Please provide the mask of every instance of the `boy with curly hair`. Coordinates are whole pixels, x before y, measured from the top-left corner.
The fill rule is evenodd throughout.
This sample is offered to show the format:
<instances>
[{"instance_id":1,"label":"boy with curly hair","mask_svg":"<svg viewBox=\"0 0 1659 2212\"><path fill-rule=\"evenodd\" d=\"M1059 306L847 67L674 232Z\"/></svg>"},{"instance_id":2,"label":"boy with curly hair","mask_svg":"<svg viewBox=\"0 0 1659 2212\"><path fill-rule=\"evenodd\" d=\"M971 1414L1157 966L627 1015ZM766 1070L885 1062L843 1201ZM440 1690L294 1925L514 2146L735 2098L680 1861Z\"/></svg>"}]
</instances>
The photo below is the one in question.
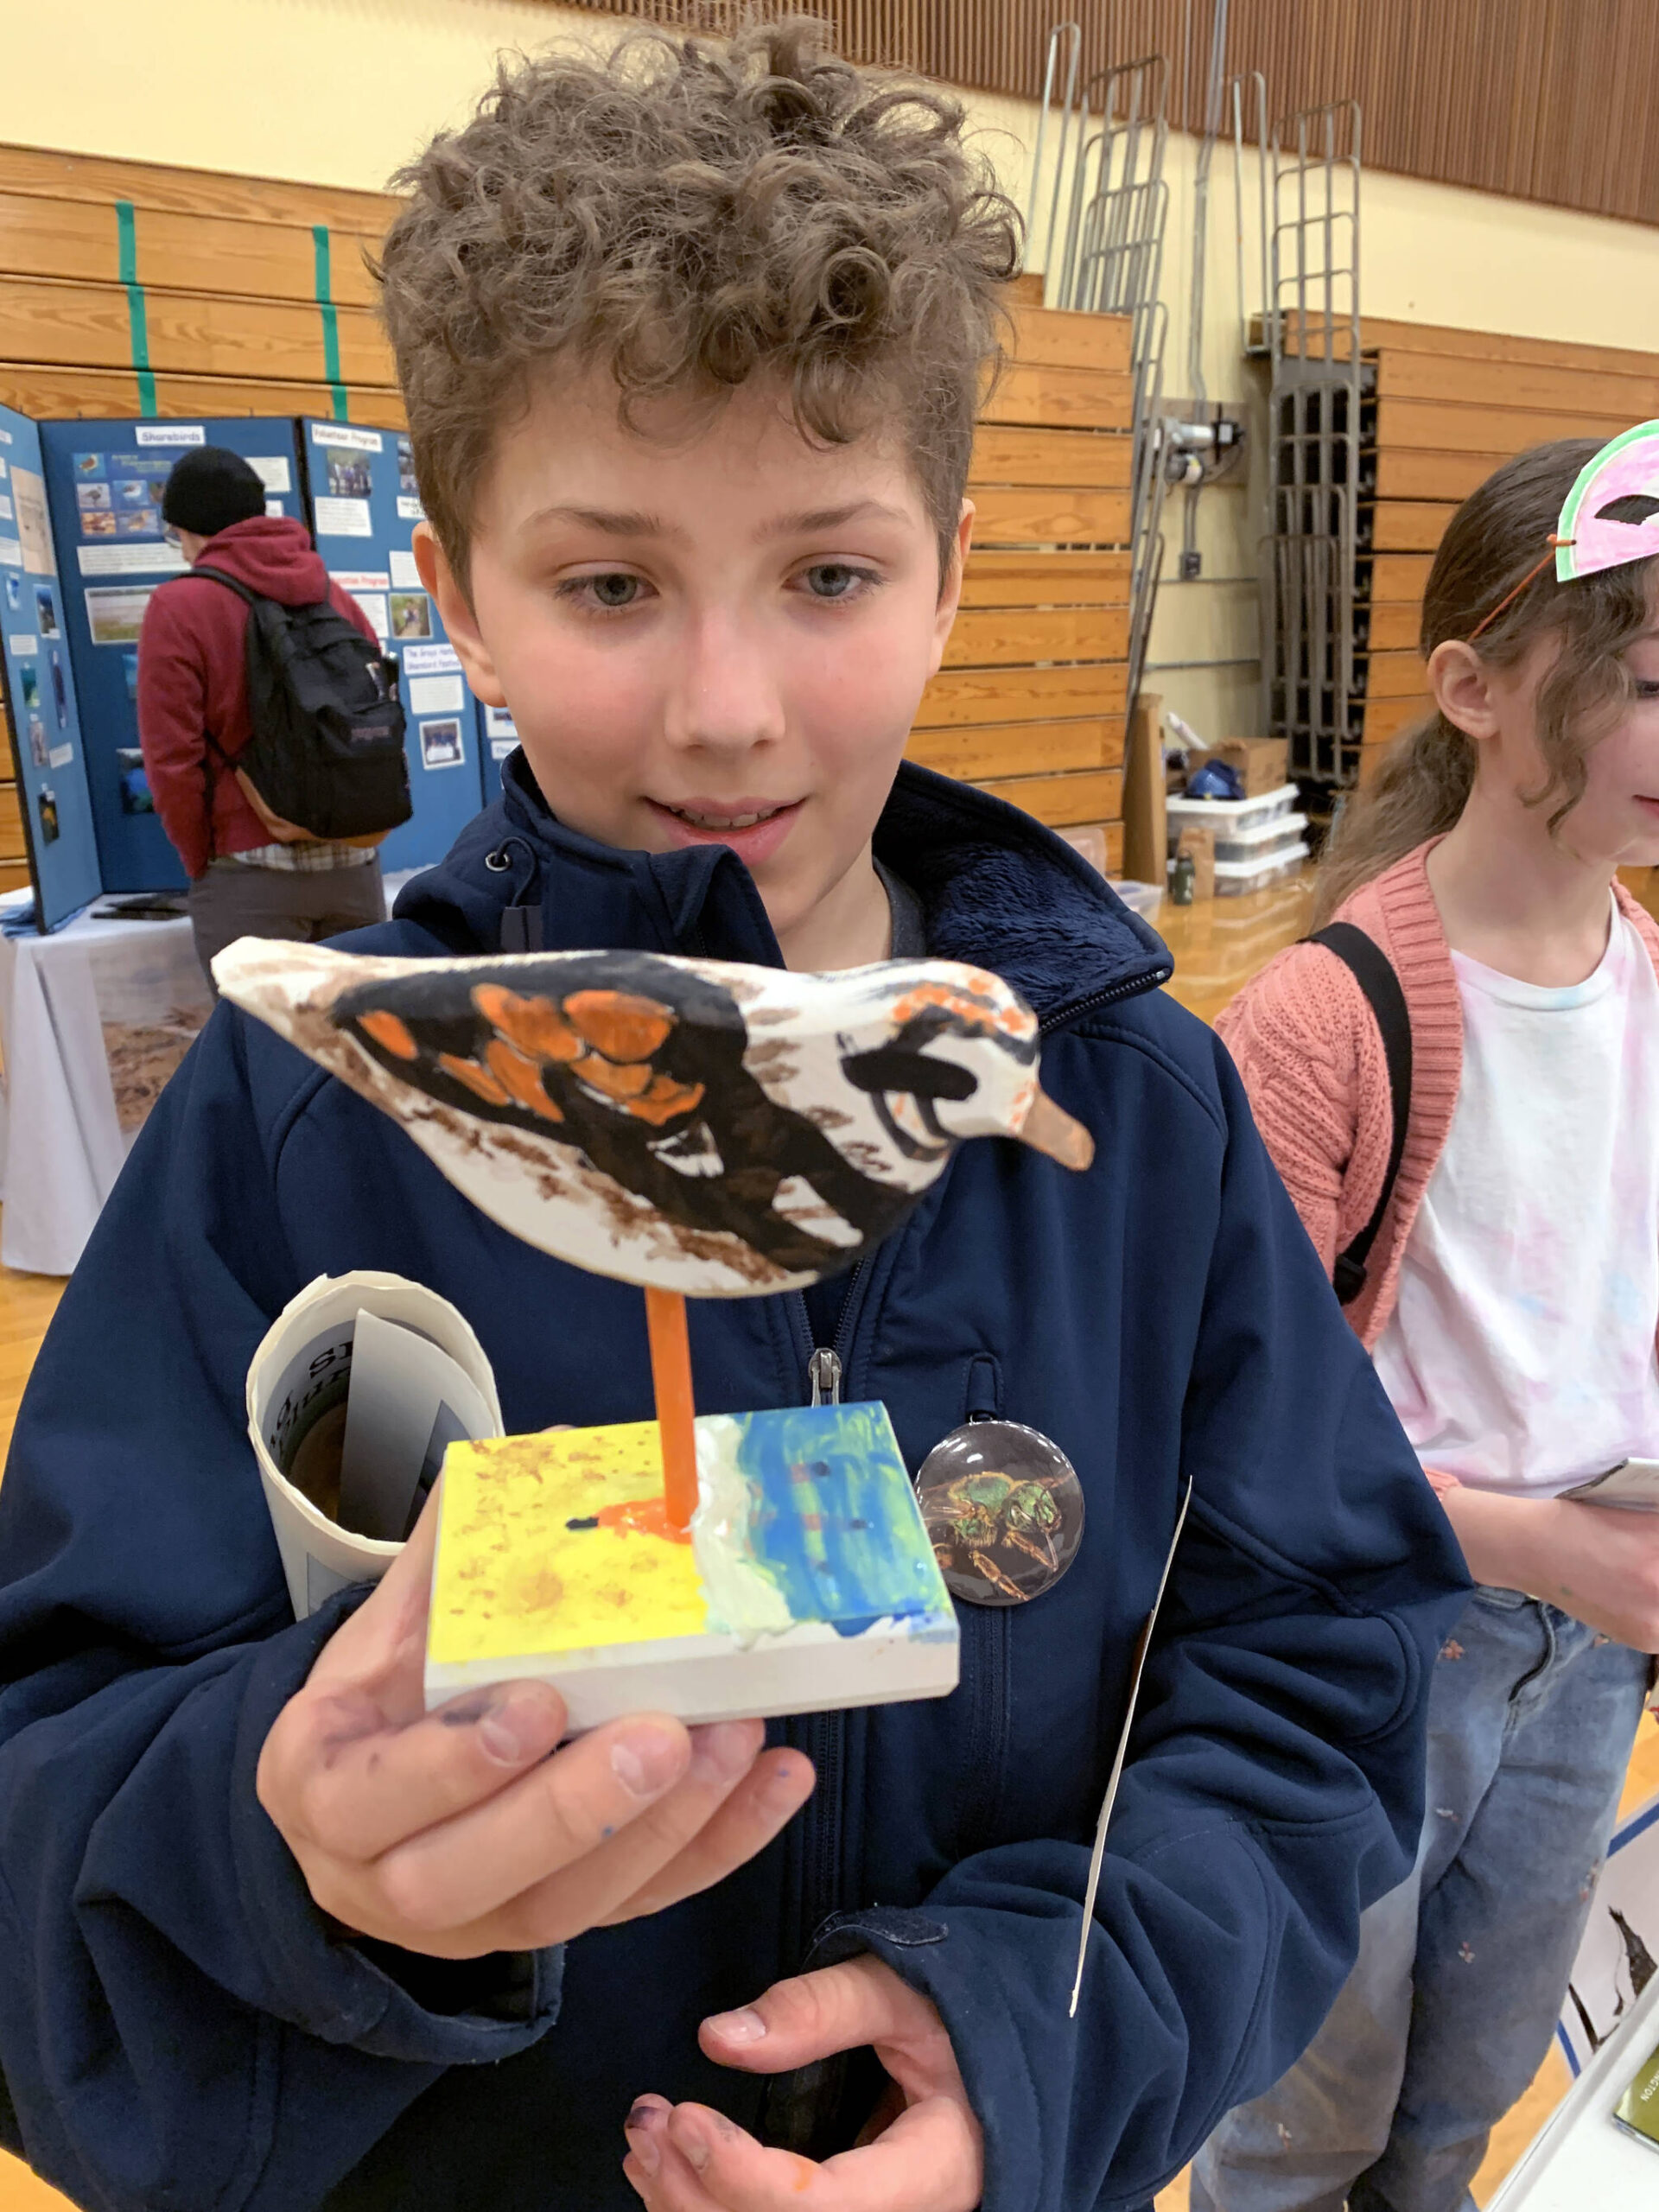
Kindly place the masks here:
<instances>
[{"instance_id":1,"label":"boy with curly hair","mask_svg":"<svg viewBox=\"0 0 1659 2212\"><path fill-rule=\"evenodd\" d=\"M969 1147L869 1266L815 1291L697 1310L699 1388L711 1409L800 1402L815 1344L839 1351L851 1395L886 1400L911 1465L967 1418L999 1413L1058 1439L1079 1471L1088 1519L1073 1571L1027 1605L961 1607L963 1682L947 1700L694 1730L644 1713L568 1742L557 1694L532 1683L421 1712L429 1514L384 1582L293 1622L244 1430L243 1376L270 1319L314 1275L381 1268L426 1282L470 1316L493 1363L510 1430L637 1418L650 1402L637 1293L561 1266L478 1215L384 1116L224 1007L149 1124L38 1361L0 1501L1 2132L82 2204L248 2212L601 2212L642 2198L652 2212L1057 2212L1144 2205L1229 2107L1285 2071L1344 1980L1362 1906L1406 1873L1421 1814L1423 1680L1464 1592L1454 1548L1253 1128L1225 1052L1163 995L1164 949L1064 843L1012 808L901 764L908 728L951 627L972 517L963 485L1016 228L943 94L851 69L798 23L716 43L649 35L600 64L558 55L505 68L474 121L411 166L382 267L425 508L416 555L479 696L511 707L523 741L495 805L356 947L404 957L610 945L823 969L925 950L1001 971L1043 1015L1045 1084L1095 1133L1096 1166L1076 1179L1014 1146ZM1113 1831L1077 2018L1066 2010L1093 1830L1135 1649L1186 1479L1193 1503Z\"/></svg>"}]
</instances>

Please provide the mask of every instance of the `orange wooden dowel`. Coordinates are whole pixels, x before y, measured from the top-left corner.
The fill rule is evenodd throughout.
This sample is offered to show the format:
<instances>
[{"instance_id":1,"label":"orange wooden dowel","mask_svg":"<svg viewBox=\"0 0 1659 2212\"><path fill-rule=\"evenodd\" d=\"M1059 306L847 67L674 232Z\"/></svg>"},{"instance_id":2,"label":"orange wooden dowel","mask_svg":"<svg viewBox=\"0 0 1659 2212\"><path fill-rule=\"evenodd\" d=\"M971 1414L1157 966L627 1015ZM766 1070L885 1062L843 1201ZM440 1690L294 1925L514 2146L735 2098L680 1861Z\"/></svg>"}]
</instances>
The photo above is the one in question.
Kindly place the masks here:
<instances>
[{"instance_id":1,"label":"orange wooden dowel","mask_svg":"<svg viewBox=\"0 0 1659 2212\"><path fill-rule=\"evenodd\" d=\"M648 1287L645 1290L655 1402L662 1447L665 1517L671 1528L683 1532L689 1529L698 1498L694 1419L695 1411L685 1300L682 1294Z\"/></svg>"}]
</instances>

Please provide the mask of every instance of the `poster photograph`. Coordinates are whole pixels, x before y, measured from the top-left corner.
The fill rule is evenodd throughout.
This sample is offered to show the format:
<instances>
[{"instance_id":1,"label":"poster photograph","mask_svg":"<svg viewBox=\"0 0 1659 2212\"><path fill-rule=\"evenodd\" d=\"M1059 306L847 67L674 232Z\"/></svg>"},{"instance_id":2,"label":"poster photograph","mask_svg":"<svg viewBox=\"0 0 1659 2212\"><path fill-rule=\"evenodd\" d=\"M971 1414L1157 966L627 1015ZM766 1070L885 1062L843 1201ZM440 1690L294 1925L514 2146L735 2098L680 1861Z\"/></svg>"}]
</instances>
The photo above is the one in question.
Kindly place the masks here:
<instances>
[{"instance_id":1,"label":"poster photograph","mask_svg":"<svg viewBox=\"0 0 1659 2212\"><path fill-rule=\"evenodd\" d=\"M432 638L430 603L425 594L394 593L390 595L391 634L393 641L427 640Z\"/></svg>"},{"instance_id":2,"label":"poster photograph","mask_svg":"<svg viewBox=\"0 0 1659 2212\"><path fill-rule=\"evenodd\" d=\"M419 726L423 768L433 770L462 766L464 762L461 723L457 718L424 722Z\"/></svg>"},{"instance_id":3,"label":"poster photograph","mask_svg":"<svg viewBox=\"0 0 1659 2212\"><path fill-rule=\"evenodd\" d=\"M152 587L119 587L89 588L85 594L86 610L91 639L95 645L136 646Z\"/></svg>"}]
</instances>

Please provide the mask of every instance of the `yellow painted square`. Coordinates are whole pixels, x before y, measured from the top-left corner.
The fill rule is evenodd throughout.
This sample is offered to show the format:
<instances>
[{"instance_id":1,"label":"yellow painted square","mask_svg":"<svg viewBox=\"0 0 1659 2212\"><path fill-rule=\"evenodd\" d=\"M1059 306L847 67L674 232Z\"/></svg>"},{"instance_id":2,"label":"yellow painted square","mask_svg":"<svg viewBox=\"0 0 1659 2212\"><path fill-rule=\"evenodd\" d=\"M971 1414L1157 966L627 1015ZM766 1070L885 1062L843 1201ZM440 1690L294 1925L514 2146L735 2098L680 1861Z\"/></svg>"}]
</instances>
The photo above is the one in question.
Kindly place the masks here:
<instances>
[{"instance_id":1,"label":"yellow painted square","mask_svg":"<svg viewBox=\"0 0 1659 2212\"><path fill-rule=\"evenodd\" d=\"M661 1494L662 1468L657 1424L644 1422L452 1445L445 1459L441 1524L429 1635L429 1658L442 1665L697 1635L707 1626L707 1605L690 1544L618 1527L569 1529L568 1522L594 1517L601 1509Z\"/></svg>"}]
</instances>

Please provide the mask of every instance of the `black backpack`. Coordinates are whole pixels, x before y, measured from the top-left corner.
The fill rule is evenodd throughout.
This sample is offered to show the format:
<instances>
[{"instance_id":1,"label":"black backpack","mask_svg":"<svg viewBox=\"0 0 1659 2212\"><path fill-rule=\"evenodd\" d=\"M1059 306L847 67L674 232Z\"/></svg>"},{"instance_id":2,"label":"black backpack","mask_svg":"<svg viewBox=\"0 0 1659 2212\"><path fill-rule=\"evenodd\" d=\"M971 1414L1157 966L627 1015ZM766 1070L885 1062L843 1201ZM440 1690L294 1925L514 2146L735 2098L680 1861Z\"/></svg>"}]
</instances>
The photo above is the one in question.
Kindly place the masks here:
<instances>
[{"instance_id":1,"label":"black backpack","mask_svg":"<svg viewBox=\"0 0 1659 2212\"><path fill-rule=\"evenodd\" d=\"M247 604L246 662L251 737L232 760L210 735L212 748L236 775L257 813L270 824L324 841L370 840L410 819L412 807L404 742L406 721L397 694L398 666L328 601L294 607L261 596L224 571L199 565L189 572L227 587Z\"/></svg>"},{"instance_id":2,"label":"black backpack","mask_svg":"<svg viewBox=\"0 0 1659 2212\"><path fill-rule=\"evenodd\" d=\"M1365 1287L1369 1257L1393 1193L1403 1154L1408 1124L1413 1079L1413 1046L1407 1001L1393 965L1380 946L1356 925L1337 922L1313 933L1305 942L1324 945L1347 967L1361 988L1376 1023L1383 1048L1390 1091L1392 1131L1390 1149L1382 1185L1370 1218L1336 1260L1333 1282L1340 1304L1351 1305Z\"/></svg>"}]
</instances>

